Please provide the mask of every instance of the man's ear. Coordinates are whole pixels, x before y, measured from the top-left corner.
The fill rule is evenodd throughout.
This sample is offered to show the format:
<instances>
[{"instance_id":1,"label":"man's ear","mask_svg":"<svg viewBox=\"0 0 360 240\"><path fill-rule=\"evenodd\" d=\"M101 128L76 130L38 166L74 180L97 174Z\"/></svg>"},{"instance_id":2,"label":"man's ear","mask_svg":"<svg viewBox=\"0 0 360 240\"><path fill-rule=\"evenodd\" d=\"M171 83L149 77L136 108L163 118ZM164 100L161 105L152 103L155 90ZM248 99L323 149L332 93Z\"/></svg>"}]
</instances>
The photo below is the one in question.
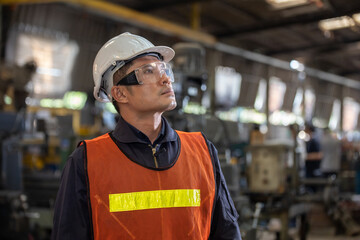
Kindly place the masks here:
<instances>
[{"instance_id":1,"label":"man's ear","mask_svg":"<svg viewBox=\"0 0 360 240\"><path fill-rule=\"evenodd\" d=\"M114 99L118 102L123 103L127 103L128 101L127 96L128 92L127 92L125 87L121 86L113 86L111 89L111 94Z\"/></svg>"}]
</instances>

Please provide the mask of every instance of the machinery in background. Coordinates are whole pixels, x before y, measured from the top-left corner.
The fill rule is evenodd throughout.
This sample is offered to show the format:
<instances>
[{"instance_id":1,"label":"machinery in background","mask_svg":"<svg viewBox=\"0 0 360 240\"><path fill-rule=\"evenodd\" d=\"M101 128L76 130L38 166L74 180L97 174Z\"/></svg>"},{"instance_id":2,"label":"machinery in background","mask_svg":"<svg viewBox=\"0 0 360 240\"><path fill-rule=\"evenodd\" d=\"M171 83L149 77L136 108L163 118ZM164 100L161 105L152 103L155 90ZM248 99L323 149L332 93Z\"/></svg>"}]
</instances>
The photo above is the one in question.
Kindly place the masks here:
<instances>
[{"instance_id":1,"label":"machinery in background","mask_svg":"<svg viewBox=\"0 0 360 240\"><path fill-rule=\"evenodd\" d=\"M1 218L6 224L0 233L0 239L28 239L31 237L38 240L42 240L49 239L52 226L53 207L60 181L60 173L59 168L61 152L59 138L54 138L49 132L49 127L45 120L28 113L25 118L24 111L18 113L8 112L0 112L1 156L0 160L1 164L0 195L0 208ZM68 144L66 148L71 148Z\"/></svg>"},{"instance_id":2,"label":"machinery in background","mask_svg":"<svg viewBox=\"0 0 360 240\"><path fill-rule=\"evenodd\" d=\"M1 176L0 183L1 189L4 189L14 191L20 191L22 188L22 170L22 153L20 144L21 138L21 134L24 129L24 121L22 112L18 113L10 113L0 112L0 136L1 154L0 158L1 166Z\"/></svg>"},{"instance_id":3,"label":"machinery in background","mask_svg":"<svg viewBox=\"0 0 360 240\"><path fill-rule=\"evenodd\" d=\"M28 240L31 235L30 231L29 216L28 212L29 208L27 201L27 197L19 191L4 191L3 189L0 193L0 238L4 240Z\"/></svg>"},{"instance_id":4,"label":"machinery in background","mask_svg":"<svg viewBox=\"0 0 360 240\"><path fill-rule=\"evenodd\" d=\"M1 150L0 161L0 208L1 224L0 239L9 240L35 239L42 240L49 239L49 234L51 230L52 220L51 206L55 198L58 187L60 174L55 174L52 172L48 174L43 171L46 162L42 161L45 156L51 157L57 154L56 150L53 146L46 127L44 119L38 118L31 119L27 111L26 99L30 93L26 87L36 70L36 64L32 61L30 61L22 66L1 63L0 68L0 146ZM46 228L41 222L46 222L47 226ZM39 211L40 208L47 211ZM42 177L47 174L47 178ZM48 216L45 220L44 216Z\"/></svg>"},{"instance_id":5,"label":"machinery in background","mask_svg":"<svg viewBox=\"0 0 360 240\"><path fill-rule=\"evenodd\" d=\"M189 103L194 103L201 104L206 87L208 77L205 62L205 49L201 45L193 43L178 43L173 46L176 54L173 60L173 68L175 79L173 86L178 106L177 107L178 109L186 107Z\"/></svg>"},{"instance_id":6,"label":"machinery in background","mask_svg":"<svg viewBox=\"0 0 360 240\"><path fill-rule=\"evenodd\" d=\"M301 168L300 152L298 151L289 127L273 126L268 130L268 136L270 140L263 137L255 137L256 141L250 142L253 125L249 124L221 120L215 116L206 114L199 115L182 113L175 118L169 118L170 123L177 129L187 131L202 131L208 139L214 143L218 150L220 163L230 192L240 216L239 221L240 228L244 239L249 240L258 239L262 230L270 231L277 235L277 239L288 239L290 230L295 230L300 239L306 239L309 227L307 221L307 215L311 210L313 202L325 204L333 209L339 195L337 182L330 179L321 179L318 184L322 184L323 191L316 194L310 194L304 190L308 184L302 177Z\"/></svg>"},{"instance_id":7,"label":"machinery in background","mask_svg":"<svg viewBox=\"0 0 360 240\"><path fill-rule=\"evenodd\" d=\"M248 174L249 186L248 190L253 193L283 194L284 194L287 189L287 169L292 169L293 165L293 157L292 155L293 151L293 147L291 144L279 143L265 143L261 144L251 145L248 148L248 159L250 163L248 170Z\"/></svg>"},{"instance_id":8,"label":"machinery in background","mask_svg":"<svg viewBox=\"0 0 360 240\"><path fill-rule=\"evenodd\" d=\"M268 125L268 130L266 138L258 129L251 124L227 121L223 121L216 116L206 113L206 93L207 75L205 65L205 50L196 44L182 43L173 46L177 53L174 59L173 66L175 78L174 89L178 104L177 111L166 112L165 115L175 129L186 131L201 131L217 147L221 165L227 184L240 216L239 223L243 238L247 240L258 239L259 234L255 231L264 229L276 232L277 239L284 240L289 238L289 230L295 229L301 240L306 239L309 227L307 223L307 214L311 211L312 203L324 203L327 211L341 213L339 206L335 203L339 200L339 181L330 178L318 179L304 179L304 171L303 152L299 151L301 147L296 137L300 129L284 126L278 126ZM321 186L322 191L314 193L306 191L311 184ZM191 113L187 110L192 106L200 107Z\"/></svg>"},{"instance_id":9,"label":"machinery in background","mask_svg":"<svg viewBox=\"0 0 360 240\"><path fill-rule=\"evenodd\" d=\"M298 176L297 165L294 156L294 146L291 142L275 141L265 142L249 145L247 149L247 158L246 160L248 165L247 170L248 187L244 192L250 199L253 204L263 203L263 207L261 216L262 220L266 223L267 229L276 232L280 240L288 240L289 222L293 221L294 226L296 222L296 218L301 219L299 228L304 230L305 218L303 217L309 208L302 203L295 200L298 193L297 188ZM300 231L299 234L300 239L306 239L307 231ZM279 219L277 227L271 226L271 220ZM253 236L248 239L258 239Z\"/></svg>"},{"instance_id":10,"label":"machinery in background","mask_svg":"<svg viewBox=\"0 0 360 240\"><path fill-rule=\"evenodd\" d=\"M8 240L15 239L28 239L28 235L30 232L29 218L28 214L29 206L27 200L27 196L22 192L23 186L22 178L23 174L22 169L22 151L20 143L21 141L21 134L24 128L24 122L21 114L0 112L0 145L1 149L0 162L1 163L0 168L0 217L1 221L0 226L0 238Z\"/></svg>"},{"instance_id":11,"label":"machinery in background","mask_svg":"<svg viewBox=\"0 0 360 240\"><path fill-rule=\"evenodd\" d=\"M334 222L338 233L354 236L360 234L360 220L359 216L360 202L354 194L354 189L347 185L348 180L344 179L343 174L349 172L349 170L328 176L327 175L317 178L305 178L303 172L304 160L297 141L298 129L294 132L289 131L289 127L277 126L271 126L267 133L267 137L264 141L248 145L246 153L246 172L247 186L243 189L241 189L242 195L248 196L252 212L255 211L255 207L258 202L264 204L259 219L259 233L264 229L275 232L278 239L288 239L290 231L294 237L295 232L300 239L306 239L309 228L309 224L314 223L316 216L319 217L319 205L323 215L322 221ZM246 233L244 239L259 239L253 234L246 236ZM248 225L249 233L253 230Z\"/></svg>"}]
</instances>

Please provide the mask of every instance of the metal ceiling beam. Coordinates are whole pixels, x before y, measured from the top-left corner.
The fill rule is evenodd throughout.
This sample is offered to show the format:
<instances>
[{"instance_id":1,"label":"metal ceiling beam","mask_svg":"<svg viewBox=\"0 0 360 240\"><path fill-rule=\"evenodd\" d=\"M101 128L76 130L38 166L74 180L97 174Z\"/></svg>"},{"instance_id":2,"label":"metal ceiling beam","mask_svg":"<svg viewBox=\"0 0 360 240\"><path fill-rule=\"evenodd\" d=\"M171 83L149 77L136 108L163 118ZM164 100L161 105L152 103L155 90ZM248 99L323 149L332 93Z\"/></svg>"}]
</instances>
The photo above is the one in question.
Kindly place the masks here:
<instances>
[{"instance_id":1,"label":"metal ceiling beam","mask_svg":"<svg viewBox=\"0 0 360 240\"><path fill-rule=\"evenodd\" d=\"M348 45L353 44L360 43L360 38L356 38L352 39L342 39L341 41L337 39L335 39L335 41L330 43L312 44L308 46L297 48L290 48L277 51L268 51L264 54L272 56L274 55L291 54L298 52L311 51L321 52L326 51L330 51L334 49L339 49L345 47Z\"/></svg>"},{"instance_id":2,"label":"metal ceiling beam","mask_svg":"<svg viewBox=\"0 0 360 240\"><path fill-rule=\"evenodd\" d=\"M107 17L111 17L121 20L119 21L129 22L134 25L144 28L150 28L155 31L160 32L166 35L170 35L178 37L185 40L198 42L202 43L207 46L213 46L217 41L214 36L179 25L154 17L133 10L128 8L124 7L111 3L103 1L89 0L66 0L60 1L52 0L0 0L0 4L8 4L31 3L42 3L59 2L71 4L78 7L88 10L92 12L96 12L103 15Z\"/></svg>"},{"instance_id":3,"label":"metal ceiling beam","mask_svg":"<svg viewBox=\"0 0 360 240\"><path fill-rule=\"evenodd\" d=\"M293 71L290 67L289 62L278 59L249 51L235 47L220 43L215 44L215 49L219 51L225 52L229 54L240 56L247 59L264 64L286 70ZM308 67L305 67L304 72L309 76L330 82L345 86L350 88L359 89L360 91L360 81L358 81L344 77L322 71Z\"/></svg>"},{"instance_id":4,"label":"metal ceiling beam","mask_svg":"<svg viewBox=\"0 0 360 240\"><path fill-rule=\"evenodd\" d=\"M228 8L234 10L232 11L237 11L237 13L250 18L252 19L259 20L261 19L258 14L256 14L252 12L251 11L246 9L242 9L238 7L232 2L219 1L218 4L220 4Z\"/></svg>"},{"instance_id":5,"label":"metal ceiling beam","mask_svg":"<svg viewBox=\"0 0 360 240\"><path fill-rule=\"evenodd\" d=\"M37 4L46 3L61 2L65 2L63 1L47 0L0 0L0 4L4 5L15 4Z\"/></svg>"},{"instance_id":6,"label":"metal ceiling beam","mask_svg":"<svg viewBox=\"0 0 360 240\"><path fill-rule=\"evenodd\" d=\"M99 13L108 16L116 17L117 19L129 22L133 24L141 27L150 28L156 31L161 32L166 35L171 35L176 36L183 39L202 43L208 46L213 46L216 42L216 38L211 35L172 23L155 17L135 11L131 9L114 4L102 1L86 0L72 0L71 3Z\"/></svg>"},{"instance_id":7,"label":"metal ceiling beam","mask_svg":"<svg viewBox=\"0 0 360 240\"><path fill-rule=\"evenodd\" d=\"M336 12L332 12L326 11L318 13L306 14L299 16L290 17L286 18L280 18L274 21L263 21L257 24L247 26L243 27L230 31L219 32L213 34L218 38L227 38L242 34L252 33L262 31L271 30L275 28L284 28L289 27L295 25L302 25L314 23L317 23L318 21L330 18L339 17L346 15L351 15L360 12L360 6L357 7L350 10L342 11L338 9Z\"/></svg>"},{"instance_id":8,"label":"metal ceiling beam","mask_svg":"<svg viewBox=\"0 0 360 240\"><path fill-rule=\"evenodd\" d=\"M147 0L146 2L144 1L140 6L136 7L133 9L142 12L147 12L160 9L164 9L170 7L178 6L181 5L183 6L188 4L192 4L204 2L208 2L210 0L171 0L173 1L165 0L160 2L158 1L151 1Z\"/></svg>"},{"instance_id":9,"label":"metal ceiling beam","mask_svg":"<svg viewBox=\"0 0 360 240\"><path fill-rule=\"evenodd\" d=\"M174 24L165 21L148 15L137 12L128 8L102 1L86 0L65 0L61 1L49 0L0 0L1 4L39 3L45 3L56 2L69 3L75 6L81 7L90 11L102 14L108 17L110 16L129 23L142 27L148 27L155 31L161 32L167 35L174 35L187 40L199 42L207 46L226 53L239 56L256 62L283 69L293 71L290 67L289 62L281 60L275 58L252 52L236 47L217 42L216 38L210 35L196 31ZM323 80L346 86L351 88L360 89L360 81L347 78L324 72L319 70L306 67L305 72L310 76Z\"/></svg>"}]
</instances>

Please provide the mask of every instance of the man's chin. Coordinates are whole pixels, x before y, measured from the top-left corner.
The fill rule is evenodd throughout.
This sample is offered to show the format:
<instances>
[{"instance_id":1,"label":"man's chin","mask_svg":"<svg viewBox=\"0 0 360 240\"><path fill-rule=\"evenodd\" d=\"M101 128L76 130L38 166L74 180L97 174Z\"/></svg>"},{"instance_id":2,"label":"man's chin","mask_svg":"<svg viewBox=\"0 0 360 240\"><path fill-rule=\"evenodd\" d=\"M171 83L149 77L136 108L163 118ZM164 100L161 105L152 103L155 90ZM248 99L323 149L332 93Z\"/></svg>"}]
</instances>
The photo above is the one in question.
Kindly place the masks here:
<instances>
[{"instance_id":1,"label":"man's chin","mask_svg":"<svg viewBox=\"0 0 360 240\"><path fill-rule=\"evenodd\" d=\"M166 111L170 111L176 108L177 104L176 101L172 101L171 103L166 110Z\"/></svg>"}]
</instances>

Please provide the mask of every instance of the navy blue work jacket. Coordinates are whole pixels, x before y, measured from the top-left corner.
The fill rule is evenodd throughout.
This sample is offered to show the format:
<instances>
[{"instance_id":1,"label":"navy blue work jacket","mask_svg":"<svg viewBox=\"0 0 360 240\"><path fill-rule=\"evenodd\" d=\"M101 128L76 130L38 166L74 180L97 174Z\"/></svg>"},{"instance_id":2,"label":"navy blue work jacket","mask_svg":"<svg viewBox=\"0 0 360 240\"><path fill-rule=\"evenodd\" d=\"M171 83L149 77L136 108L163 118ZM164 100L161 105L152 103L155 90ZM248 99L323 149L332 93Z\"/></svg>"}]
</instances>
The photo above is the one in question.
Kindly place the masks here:
<instances>
[{"instance_id":1,"label":"navy blue work jacket","mask_svg":"<svg viewBox=\"0 0 360 240\"><path fill-rule=\"evenodd\" d=\"M61 182L57 197L55 204L54 219L54 225L51 238L53 240L88 240L93 239L91 235L89 208L87 193L86 173L84 167L84 159L86 154L83 146L79 146L69 157L62 173ZM114 131L110 134L115 143L128 158L147 168L155 168L152 148L156 148L156 156L158 160L158 168L165 168L172 165L178 155L180 141L176 132L170 126L166 120L162 117L162 130L153 145L146 135L129 124L125 120L120 118ZM207 140L211 156L215 165L215 170L216 194L214 202L215 206L212 218L210 238L218 240L224 239L241 239L240 233L237 221L238 215L228 191L224 177L220 167L216 149L212 143Z\"/></svg>"}]
</instances>

